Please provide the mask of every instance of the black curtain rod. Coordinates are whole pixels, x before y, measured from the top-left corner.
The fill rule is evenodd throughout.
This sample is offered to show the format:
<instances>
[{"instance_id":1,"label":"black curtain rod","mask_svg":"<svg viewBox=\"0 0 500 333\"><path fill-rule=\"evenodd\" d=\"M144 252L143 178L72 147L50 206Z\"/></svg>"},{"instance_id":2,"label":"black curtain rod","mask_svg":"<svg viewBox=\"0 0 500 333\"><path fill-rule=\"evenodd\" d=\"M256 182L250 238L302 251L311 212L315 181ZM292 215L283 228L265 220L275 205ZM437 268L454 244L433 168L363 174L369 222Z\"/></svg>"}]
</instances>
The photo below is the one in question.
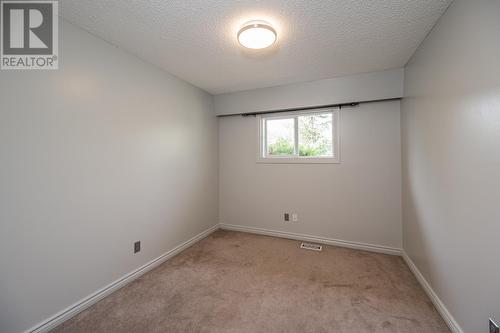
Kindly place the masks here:
<instances>
[{"instance_id":1,"label":"black curtain rod","mask_svg":"<svg viewBox=\"0 0 500 333\"><path fill-rule=\"evenodd\" d=\"M400 100L402 98L387 98L389 99L368 100L356 102L344 103L333 104L313 106L292 108L271 110L246 113L242 113L241 115L245 117L250 116L255 116L261 114L269 114L289 112L310 110L328 108L332 108L337 107L341 109L345 107L356 107L361 104L368 103L380 102ZM239 114L229 114L227 115L221 115L218 117L234 116Z\"/></svg>"}]
</instances>

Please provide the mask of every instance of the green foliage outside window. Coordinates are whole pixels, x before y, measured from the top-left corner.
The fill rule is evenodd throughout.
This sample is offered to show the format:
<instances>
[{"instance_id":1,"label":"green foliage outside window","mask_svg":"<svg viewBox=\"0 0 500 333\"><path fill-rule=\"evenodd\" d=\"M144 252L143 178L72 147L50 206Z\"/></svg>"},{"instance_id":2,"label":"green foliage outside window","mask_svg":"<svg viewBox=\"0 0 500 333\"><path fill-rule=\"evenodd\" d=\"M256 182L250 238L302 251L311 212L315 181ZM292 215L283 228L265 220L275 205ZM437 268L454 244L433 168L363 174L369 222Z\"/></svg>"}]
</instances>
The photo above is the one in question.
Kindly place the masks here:
<instances>
[{"instance_id":1,"label":"green foliage outside window","mask_svg":"<svg viewBox=\"0 0 500 333\"><path fill-rule=\"evenodd\" d=\"M284 138L279 138L275 143L268 146L269 151L269 155L275 156L286 155L294 155L294 148L292 143ZM322 143L315 146L301 145L299 147L299 155L306 157L323 156L328 150L327 143Z\"/></svg>"},{"instance_id":2,"label":"green foliage outside window","mask_svg":"<svg viewBox=\"0 0 500 333\"><path fill-rule=\"evenodd\" d=\"M331 130L332 123L332 119L330 114L326 115L320 115L302 116L298 118L299 122L299 156L311 157L324 156L328 151L331 144L325 135L325 131Z\"/></svg>"},{"instance_id":3,"label":"green foliage outside window","mask_svg":"<svg viewBox=\"0 0 500 333\"><path fill-rule=\"evenodd\" d=\"M331 143L325 135L325 131L331 128L332 124L332 120L331 115L312 115L310 116L303 116L299 117L299 156L306 157L315 157L327 155L331 149ZM294 155L294 146L293 141L284 137L280 137L273 143L268 145L268 154L271 156L287 156Z\"/></svg>"},{"instance_id":4,"label":"green foliage outside window","mask_svg":"<svg viewBox=\"0 0 500 333\"><path fill-rule=\"evenodd\" d=\"M268 146L269 155L293 155L294 153L294 148L293 143L286 139L286 138L281 137L277 139L275 143Z\"/></svg>"}]
</instances>

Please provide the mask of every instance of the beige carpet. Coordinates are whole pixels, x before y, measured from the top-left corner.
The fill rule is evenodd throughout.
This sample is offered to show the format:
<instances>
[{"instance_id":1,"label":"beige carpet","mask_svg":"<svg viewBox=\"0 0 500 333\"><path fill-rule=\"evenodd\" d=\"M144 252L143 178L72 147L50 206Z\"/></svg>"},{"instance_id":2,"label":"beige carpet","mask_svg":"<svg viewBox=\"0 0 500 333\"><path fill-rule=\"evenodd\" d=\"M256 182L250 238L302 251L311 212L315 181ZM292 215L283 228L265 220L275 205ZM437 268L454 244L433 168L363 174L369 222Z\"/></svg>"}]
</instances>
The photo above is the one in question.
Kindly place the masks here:
<instances>
[{"instance_id":1,"label":"beige carpet","mask_svg":"<svg viewBox=\"0 0 500 333\"><path fill-rule=\"evenodd\" d=\"M400 257L379 254L328 246L321 252L299 249L299 242L291 240L227 231L218 231L210 236L58 327L52 332L281 332L402 332L450 332L414 277Z\"/></svg>"}]
</instances>

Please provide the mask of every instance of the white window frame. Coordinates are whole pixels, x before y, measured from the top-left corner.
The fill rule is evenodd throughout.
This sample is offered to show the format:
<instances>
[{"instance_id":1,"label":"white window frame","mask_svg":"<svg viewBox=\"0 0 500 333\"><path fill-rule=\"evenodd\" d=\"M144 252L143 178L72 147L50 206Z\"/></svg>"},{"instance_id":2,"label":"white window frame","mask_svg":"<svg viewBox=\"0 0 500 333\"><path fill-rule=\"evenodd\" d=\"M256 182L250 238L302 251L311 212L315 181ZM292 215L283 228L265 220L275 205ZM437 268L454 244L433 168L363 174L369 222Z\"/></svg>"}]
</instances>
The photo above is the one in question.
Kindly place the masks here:
<instances>
[{"instance_id":1,"label":"white window frame","mask_svg":"<svg viewBox=\"0 0 500 333\"><path fill-rule=\"evenodd\" d=\"M257 126L258 130L257 145L257 163L284 164L308 164L330 164L341 163L340 154L340 141L341 137L340 132L340 109L326 108L328 109L319 109L299 111L288 112L272 114L265 114L257 115ZM298 117L304 115L324 114L325 113L332 113L332 121L333 157L316 157L298 156ZM267 150L266 128L265 130L266 120L270 119L274 120L279 119L291 119L295 119L294 123L295 125L294 133L295 137L295 148L296 154L287 156L276 156L272 157L266 156Z\"/></svg>"}]
</instances>

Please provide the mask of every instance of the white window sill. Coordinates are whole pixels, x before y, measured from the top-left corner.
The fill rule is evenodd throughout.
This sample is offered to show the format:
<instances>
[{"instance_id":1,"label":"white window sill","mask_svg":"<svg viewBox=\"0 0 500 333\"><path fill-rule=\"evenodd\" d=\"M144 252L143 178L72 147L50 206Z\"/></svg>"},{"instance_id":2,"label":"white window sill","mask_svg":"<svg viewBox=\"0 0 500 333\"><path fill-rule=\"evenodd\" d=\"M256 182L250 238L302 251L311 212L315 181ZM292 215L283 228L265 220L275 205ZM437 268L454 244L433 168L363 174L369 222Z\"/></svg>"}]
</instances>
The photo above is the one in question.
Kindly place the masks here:
<instances>
[{"instance_id":1,"label":"white window sill","mask_svg":"<svg viewBox=\"0 0 500 333\"><path fill-rule=\"evenodd\" d=\"M339 164L342 162L336 158L259 158L256 162L260 164Z\"/></svg>"}]
</instances>

